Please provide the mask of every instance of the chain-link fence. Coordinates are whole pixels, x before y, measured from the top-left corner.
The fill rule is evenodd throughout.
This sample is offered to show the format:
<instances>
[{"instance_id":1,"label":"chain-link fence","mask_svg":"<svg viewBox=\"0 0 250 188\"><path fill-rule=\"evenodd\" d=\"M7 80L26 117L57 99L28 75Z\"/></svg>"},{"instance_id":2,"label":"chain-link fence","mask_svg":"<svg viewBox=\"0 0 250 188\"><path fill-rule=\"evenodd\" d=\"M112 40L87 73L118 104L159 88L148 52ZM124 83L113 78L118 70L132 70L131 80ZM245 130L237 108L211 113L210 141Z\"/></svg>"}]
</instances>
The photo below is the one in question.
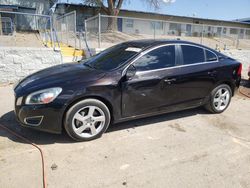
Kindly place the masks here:
<instances>
[{"instance_id":1,"label":"chain-link fence","mask_svg":"<svg viewBox=\"0 0 250 188\"><path fill-rule=\"evenodd\" d=\"M105 47L102 43L101 45L101 37L102 33L101 26L101 16L100 14L93 17L89 18L85 20L85 40L87 45L92 48L106 48L113 45L115 44L109 44L106 46Z\"/></svg>"},{"instance_id":2,"label":"chain-link fence","mask_svg":"<svg viewBox=\"0 0 250 188\"><path fill-rule=\"evenodd\" d=\"M76 25L76 11L71 11L73 12L70 12L61 16L57 17L54 16L53 21L54 19L54 27L56 31L59 43L62 45L72 46L73 47L78 49L82 49L84 44L83 43L83 36L82 32L77 32Z\"/></svg>"},{"instance_id":3,"label":"chain-link fence","mask_svg":"<svg viewBox=\"0 0 250 188\"><path fill-rule=\"evenodd\" d=\"M51 16L47 15L32 14L28 13L16 12L0 11L0 46L6 46L29 47L41 47L49 43L54 44L54 40L55 36L54 36L52 27L51 22Z\"/></svg>"},{"instance_id":4,"label":"chain-link fence","mask_svg":"<svg viewBox=\"0 0 250 188\"><path fill-rule=\"evenodd\" d=\"M246 49L250 49L250 28L231 27L210 25L176 22L160 20L147 19L143 19L139 18L101 15L98 15L90 18L85 21L85 26L86 38L90 47L93 48L106 48L118 43L130 40L143 39L173 39L180 38L180 39L198 43L208 46L212 48L228 49L235 48Z\"/></svg>"}]
</instances>

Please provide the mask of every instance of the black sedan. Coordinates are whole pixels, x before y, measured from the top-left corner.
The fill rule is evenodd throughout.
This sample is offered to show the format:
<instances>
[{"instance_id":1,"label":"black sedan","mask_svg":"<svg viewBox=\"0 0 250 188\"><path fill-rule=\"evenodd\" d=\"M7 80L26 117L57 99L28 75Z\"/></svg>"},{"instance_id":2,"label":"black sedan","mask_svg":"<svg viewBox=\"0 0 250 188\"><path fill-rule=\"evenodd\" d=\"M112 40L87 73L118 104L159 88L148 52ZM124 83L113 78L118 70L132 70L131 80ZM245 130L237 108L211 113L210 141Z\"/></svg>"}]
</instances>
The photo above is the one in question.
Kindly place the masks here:
<instances>
[{"instance_id":1,"label":"black sedan","mask_svg":"<svg viewBox=\"0 0 250 188\"><path fill-rule=\"evenodd\" d=\"M114 46L82 62L69 64L64 64L40 71L23 79L14 89L15 95L15 112L18 120L23 126L54 133L61 133L63 126L69 135L75 140L82 141L91 140L101 136L106 130L111 123L113 123L175 111L203 106L213 113L221 113L229 106L231 98L234 94L240 82L242 65L235 60L207 47L193 43L177 40L142 40L122 43Z\"/></svg>"}]
</instances>

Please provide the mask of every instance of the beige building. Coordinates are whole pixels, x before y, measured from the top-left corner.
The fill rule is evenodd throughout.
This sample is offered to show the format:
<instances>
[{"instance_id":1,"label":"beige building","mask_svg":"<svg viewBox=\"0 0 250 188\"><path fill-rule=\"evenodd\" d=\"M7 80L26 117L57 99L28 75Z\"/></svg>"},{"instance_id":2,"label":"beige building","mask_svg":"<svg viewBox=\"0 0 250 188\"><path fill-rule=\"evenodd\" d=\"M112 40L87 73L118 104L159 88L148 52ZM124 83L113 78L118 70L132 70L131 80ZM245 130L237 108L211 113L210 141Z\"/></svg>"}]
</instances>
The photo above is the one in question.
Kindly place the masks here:
<instances>
[{"instance_id":1,"label":"beige building","mask_svg":"<svg viewBox=\"0 0 250 188\"><path fill-rule=\"evenodd\" d=\"M250 24L245 22L219 20L207 19L192 17L177 16L154 13L145 12L139 11L121 10L118 17L117 22L117 27L119 31L126 33L139 33L148 34L152 35L154 31L158 35L192 36L201 36L203 30L203 35L209 37L223 35L228 37L237 38L235 37L250 39ZM84 30L84 20L90 17L92 17L100 13L105 16L105 13L101 11L101 9L97 7L86 6L81 4L64 4L57 4L55 9L56 14L61 15L72 11L76 11L77 22L77 30L79 31ZM103 19L101 24L102 30L105 30L108 24L108 19Z\"/></svg>"}]
</instances>

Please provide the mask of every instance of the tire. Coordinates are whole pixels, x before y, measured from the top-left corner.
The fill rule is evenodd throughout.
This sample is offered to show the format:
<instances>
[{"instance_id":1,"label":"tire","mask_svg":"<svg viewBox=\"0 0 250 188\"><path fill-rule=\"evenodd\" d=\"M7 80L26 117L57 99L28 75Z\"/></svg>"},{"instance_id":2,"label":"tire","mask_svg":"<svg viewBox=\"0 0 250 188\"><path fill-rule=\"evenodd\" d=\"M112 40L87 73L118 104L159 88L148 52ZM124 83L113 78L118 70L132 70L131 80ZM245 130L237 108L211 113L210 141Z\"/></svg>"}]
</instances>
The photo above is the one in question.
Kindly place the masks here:
<instances>
[{"instance_id":1,"label":"tire","mask_svg":"<svg viewBox=\"0 0 250 188\"><path fill-rule=\"evenodd\" d=\"M205 105L205 108L209 111L213 113L221 113L227 109L231 101L232 93L231 87L226 84L222 84L213 89L211 93L209 98L209 102Z\"/></svg>"},{"instance_id":2,"label":"tire","mask_svg":"<svg viewBox=\"0 0 250 188\"><path fill-rule=\"evenodd\" d=\"M110 123L111 118L109 109L108 108L104 103L98 100L94 99L85 99L85 100L78 102L71 107L69 109L66 113L64 121L64 126L67 133L70 137L77 141L88 141L101 137L108 127Z\"/></svg>"}]
</instances>

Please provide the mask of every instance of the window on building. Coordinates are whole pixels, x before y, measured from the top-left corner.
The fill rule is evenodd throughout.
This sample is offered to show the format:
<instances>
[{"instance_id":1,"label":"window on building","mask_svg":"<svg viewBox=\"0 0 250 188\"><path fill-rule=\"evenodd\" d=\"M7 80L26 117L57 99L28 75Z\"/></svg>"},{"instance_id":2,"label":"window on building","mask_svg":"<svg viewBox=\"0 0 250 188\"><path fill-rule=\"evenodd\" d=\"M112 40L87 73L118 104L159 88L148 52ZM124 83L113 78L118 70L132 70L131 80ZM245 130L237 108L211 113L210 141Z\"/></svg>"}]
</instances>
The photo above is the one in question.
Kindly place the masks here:
<instances>
[{"instance_id":1,"label":"window on building","mask_svg":"<svg viewBox=\"0 0 250 188\"><path fill-rule=\"evenodd\" d=\"M134 24L134 20L132 19L125 19L125 23L126 27L133 28Z\"/></svg>"},{"instance_id":2,"label":"window on building","mask_svg":"<svg viewBox=\"0 0 250 188\"><path fill-rule=\"evenodd\" d=\"M237 34L237 29L235 28L231 28L230 30L230 34Z\"/></svg>"},{"instance_id":3,"label":"window on building","mask_svg":"<svg viewBox=\"0 0 250 188\"><path fill-rule=\"evenodd\" d=\"M227 28L223 28L223 34L226 34L227 32Z\"/></svg>"},{"instance_id":4,"label":"window on building","mask_svg":"<svg viewBox=\"0 0 250 188\"><path fill-rule=\"evenodd\" d=\"M205 61L204 50L201 48L195 46L183 45L180 47L182 48L183 60L185 65L191 64L200 63Z\"/></svg>"},{"instance_id":5,"label":"window on building","mask_svg":"<svg viewBox=\"0 0 250 188\"><path fill-rule=\"evenodd\" d=\"M178 28L178 24L174 23L170 23L169 28L171 30L177 30Z\"/></svg>"},{"instance_id":6,"label":"window on building","mask_svg":"<svg viewBox=\"0 0 250 188\"><path fill-rule=\"evenodd\" d=\"M155 28L157 30L163 30L163 22L151 22L151 28L154 29Z\"/></svg>"},{"instance_id":7,"label":"window on building","mask_svg":"<svg viewBox=\"0 0 250 188\"><path fill-rule=\"evenodd\" d=\"M175 46L173 45L174 46L169 46L161 47L151 51L148 53L139 58L134 64L134 65L138 71L143 71L159 69L164 68L171 67L175 66Z\"/></svg>"},{"instance_id":8,"label":"window on building","mask_svg":"<svg viewBox=\"0 0 250 188\"><path fill-rule=\"evenodd\" d=\"M222 28L221 27L217 27L217 34L221 34Z\"/></svg>"}]
</instances>

